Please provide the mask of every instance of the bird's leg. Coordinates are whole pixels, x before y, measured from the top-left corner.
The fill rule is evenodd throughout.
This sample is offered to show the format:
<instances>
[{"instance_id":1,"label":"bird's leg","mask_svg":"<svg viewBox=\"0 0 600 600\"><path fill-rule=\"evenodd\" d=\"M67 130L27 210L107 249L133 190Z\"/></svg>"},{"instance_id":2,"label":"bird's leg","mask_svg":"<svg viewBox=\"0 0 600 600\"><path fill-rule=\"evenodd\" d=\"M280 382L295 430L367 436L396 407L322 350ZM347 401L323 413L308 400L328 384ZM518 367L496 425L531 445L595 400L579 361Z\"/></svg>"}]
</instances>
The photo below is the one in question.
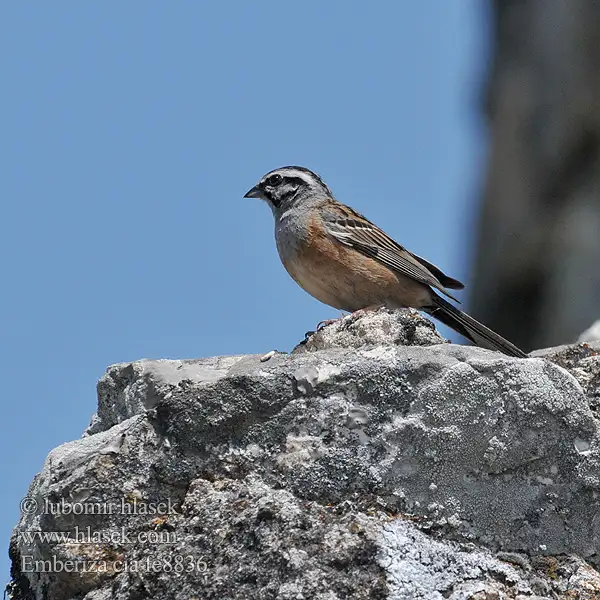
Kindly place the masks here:
<instances>
[{"instance_id":1,"label":"bird's leg","mask_svg":"<svg viewBox=\"0 0 600 600\"><path fill-rule=\"evenodd\" d=\"M379 304L371 305L357 310L346 316L350 316L352 321L368 312L378 310L383 305ZM344 316L337 319L332 319L321 321L317 326L317 331L323 328L344 318Z\"/></svg>"},{"instance_id":2,"label":"bird's leg","mask_svg":"<svg viewBox=\"0 0 600 600\"><path fill-rule=\"evenodd\" d=\"M384 305L380 304L375 304L360 309L351 313L350 316L352 320L354 320L362 316L368 312L375 311L379 309Z\"/></svg>"},{"instance_id":3,"label":"bird's leg","mask_svg":"<svg viewBox=\"0 0 600 600\"><path fill-rule=\"evenodd\" d=\"M335 319L329 319L321 321L317 324L317 331L319 331L325 327L334 323L340 320L341 320L342 317Z\"/></svg>"},{"instance_id":4,"label":"bird's leg","mask_svg":"<svg viewBox=\"0 0 600 600\"><path fill-rule=\"evenodd\" d=\"M317 327L317 331L319 331L323 328L336 322L341 320L345 315L342 314L339 318L334 319L330 319L324 320L318 323Z\"/></svg>"}]
</instances>

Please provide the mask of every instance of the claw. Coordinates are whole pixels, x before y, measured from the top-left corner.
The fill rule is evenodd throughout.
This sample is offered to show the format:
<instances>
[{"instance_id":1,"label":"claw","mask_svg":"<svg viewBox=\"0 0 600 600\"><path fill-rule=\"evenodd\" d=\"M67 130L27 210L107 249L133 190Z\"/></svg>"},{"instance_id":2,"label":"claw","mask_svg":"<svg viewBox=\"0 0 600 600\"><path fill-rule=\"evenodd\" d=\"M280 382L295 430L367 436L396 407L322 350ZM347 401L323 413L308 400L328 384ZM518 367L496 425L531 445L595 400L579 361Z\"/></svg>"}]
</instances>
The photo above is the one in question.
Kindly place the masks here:
<instances>
[{"instance_id":1,"label":"claw","mask_svg":"<svg viewBox=\"0 0 600 600\"><path fill-rule=\"evenodd\" d=\"M357 310L346 316L351 317L351 321L357 318L370 311L374 311L379 309L382 305L373 305ZM341 317L336 319L330 319L319 322L317 326L317 331L319 331L323 328L329 325L338 321L342 320L344 317L343 312Z\"/></svg>"},{"instance_id":2,"label":"claw","mask_svg":"<svg viewBox=\"0 0 600 600\"><path fill-rule=\"evenodd\" d=\"M317 331L319 331L323 328L336 322L340 320L341 319L327 319L329 320L324 320L318 323L317 327Z\"/></svg>"}]
</instances>

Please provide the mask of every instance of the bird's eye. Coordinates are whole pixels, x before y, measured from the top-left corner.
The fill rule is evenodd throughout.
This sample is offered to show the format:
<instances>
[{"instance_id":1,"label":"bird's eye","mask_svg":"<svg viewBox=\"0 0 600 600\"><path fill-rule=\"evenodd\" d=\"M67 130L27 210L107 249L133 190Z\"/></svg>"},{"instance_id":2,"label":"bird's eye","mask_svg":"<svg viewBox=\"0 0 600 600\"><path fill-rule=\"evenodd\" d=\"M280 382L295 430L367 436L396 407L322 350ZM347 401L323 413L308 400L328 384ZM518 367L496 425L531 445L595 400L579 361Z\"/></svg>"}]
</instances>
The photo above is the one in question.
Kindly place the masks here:
<instances>
[{"instance_id":1,"label":"bird's eye","mask_svg":"<svg viewBox=\"0 0 600 600\"><path fill-rule=\"evenodd\" d=\"M281 183L282 179L283 179L281 175L279 174L275 174L267 178L266 183L269 186L276 186Z\"/></svg>"}]
</instances>

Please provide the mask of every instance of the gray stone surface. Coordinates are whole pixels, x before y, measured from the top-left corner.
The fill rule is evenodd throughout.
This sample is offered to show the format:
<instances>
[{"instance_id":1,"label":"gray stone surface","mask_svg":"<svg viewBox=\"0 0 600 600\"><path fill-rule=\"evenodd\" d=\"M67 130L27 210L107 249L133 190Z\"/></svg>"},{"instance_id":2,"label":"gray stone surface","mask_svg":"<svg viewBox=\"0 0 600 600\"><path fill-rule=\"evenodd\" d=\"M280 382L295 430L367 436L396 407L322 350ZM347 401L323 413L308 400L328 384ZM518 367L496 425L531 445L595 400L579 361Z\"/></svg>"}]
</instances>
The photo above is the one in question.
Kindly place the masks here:
<instances>
[{"instance_id":1,"label":"gray stone surface","mask_svg":"<svg viewBox=\"0 0 600 600\"><path fill-rule=\"evenodd\" d=\"M581 342L587 342L600 341L600 320L597 320L587 329L579 336L578 341Z\"/></svg>"},{"instance_id":2,"label":"gray stone surface","mask_svg":"<svg viewBox=\"0 0 600 600\"><path fill-rule=\"evenodd\" d=\"M12 538L13 598L141 600L145 598L270 599L397 599L586 598L585 593L600 593L598 573L600 478L598 422L590 405L599 393L597 350L587 344L548 350L543 356L519 360L483 349L442 343L425 319L410 311L381 311L329 326L292 355L218 357L209 359L142 361L111 366L98 384L99 409L84 437L52 450L28 495L38 506L23 514ZM37 533L68 532L69 539L42 539ZM57 572L68 560L83 573ZM50 570L35 561L53 561ZM367 345L357 347L363 331ZM407 346L415 341L433 346Z\"/></svg>"},{"instance_id":3,"label":"gray stone surface","mask_svg":"<svg viewBox=\"0 0 600 600\"><path fill-rule=\"evenodd\" d=\"M354 314L346 316L320 329L316 332L309 332L305 341L300 344L294 349L293 353L309 352L326 349L339 348L362 348L374 345L382 345L427 346L446 343L448 342L438 333L433 322L424 318L416 309L407 309L400 311L395 311L384 309L380 309L369 314L367 319L358 317Z\"/></svg>"}]
</instances>

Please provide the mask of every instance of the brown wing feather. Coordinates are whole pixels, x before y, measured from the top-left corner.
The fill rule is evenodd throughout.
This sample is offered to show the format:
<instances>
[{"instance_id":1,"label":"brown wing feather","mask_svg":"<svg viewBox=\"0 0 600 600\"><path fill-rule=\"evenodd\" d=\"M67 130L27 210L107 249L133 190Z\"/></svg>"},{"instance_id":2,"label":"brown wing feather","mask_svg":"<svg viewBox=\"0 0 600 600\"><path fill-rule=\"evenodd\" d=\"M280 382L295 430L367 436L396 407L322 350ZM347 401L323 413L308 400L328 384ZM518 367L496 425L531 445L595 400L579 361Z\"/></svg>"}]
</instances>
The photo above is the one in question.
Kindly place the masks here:
<instances>
[{"instance_id":1,"label":"brown wing feather","mask_svg":"<svg viewBox=\"0 0 600 600\"><path fill-rule=\"evenodd\" d=\"M427 268L446 288L457 289L464 289L464 284L458 280L451 277L442 272L439 268L425 259L413 253L410 253L412 256L414 258Z\"/></svg>"},{"instance_id":2,"label":"brown wing feather","mask_svg":"<svg viewBox=\"0 0 600 600\"><path fill-rule=\"evenodd\" d=\"M423 284L436 288L447 296L458 302L444 286L456 289L462 289L463 284L456 280L445 275L441 270L425 260L411 253L391 238L382 230L355 210L339 203L331 203L323 207L324 224L329 234L341 243L353 247L364 254L379 261L388 267Z\"/></svg>"}]
</instances>

